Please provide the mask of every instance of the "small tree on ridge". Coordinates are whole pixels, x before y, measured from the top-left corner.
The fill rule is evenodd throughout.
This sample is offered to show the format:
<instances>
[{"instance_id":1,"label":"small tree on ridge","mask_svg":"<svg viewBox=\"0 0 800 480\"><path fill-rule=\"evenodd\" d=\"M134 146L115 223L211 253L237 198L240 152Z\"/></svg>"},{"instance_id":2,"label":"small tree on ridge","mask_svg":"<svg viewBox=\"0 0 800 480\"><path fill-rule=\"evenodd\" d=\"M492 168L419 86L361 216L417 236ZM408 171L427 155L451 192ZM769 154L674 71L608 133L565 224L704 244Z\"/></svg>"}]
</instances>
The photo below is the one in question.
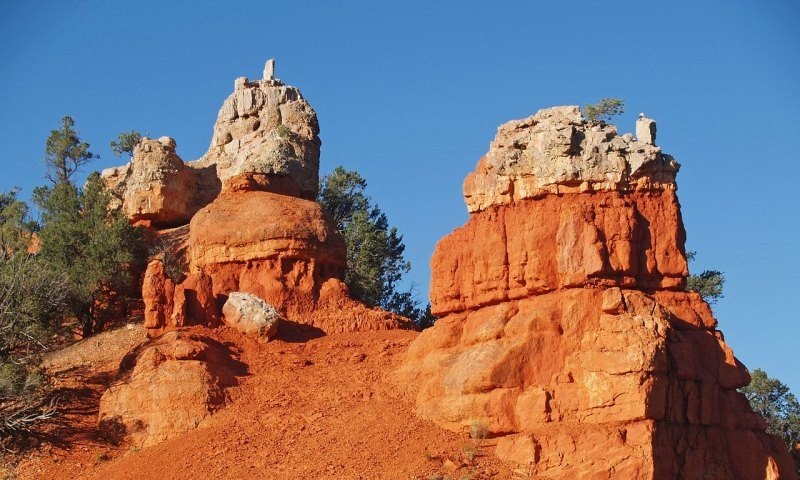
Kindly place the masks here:
<instances>
[{"instance_id":1,"label":"small tree on ridge","mask_svg":"<svg viewBox=\"0 0 800 480\"><path fill-rule=\"evenodd\" d=\"M609 97L601 99L597 104L586 104L583 109L583 112L587 119L591 123L595 123L607 121L612 117L624 113L624 101L616 98Z\"/></svg>"}]
</instances>

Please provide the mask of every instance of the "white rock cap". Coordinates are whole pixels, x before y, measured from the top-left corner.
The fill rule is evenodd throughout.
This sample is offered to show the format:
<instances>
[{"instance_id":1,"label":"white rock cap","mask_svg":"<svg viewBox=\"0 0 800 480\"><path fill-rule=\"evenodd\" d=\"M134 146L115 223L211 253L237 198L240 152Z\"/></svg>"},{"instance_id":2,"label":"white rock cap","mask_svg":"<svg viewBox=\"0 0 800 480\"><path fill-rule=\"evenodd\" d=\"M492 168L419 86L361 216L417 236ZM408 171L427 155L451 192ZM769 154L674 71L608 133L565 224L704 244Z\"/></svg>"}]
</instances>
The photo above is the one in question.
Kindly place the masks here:
<instances>
[{"instance_id":1,"label":"white rock cap","mask_svg":"<svg viewBox=\"0 0 800 480\"><path fill-rule=\"evenodd\" d=\"M275 80L275 59L269 59L266 63L264 68L263 77L264 80Z\"/></svg>"}]
</instances>

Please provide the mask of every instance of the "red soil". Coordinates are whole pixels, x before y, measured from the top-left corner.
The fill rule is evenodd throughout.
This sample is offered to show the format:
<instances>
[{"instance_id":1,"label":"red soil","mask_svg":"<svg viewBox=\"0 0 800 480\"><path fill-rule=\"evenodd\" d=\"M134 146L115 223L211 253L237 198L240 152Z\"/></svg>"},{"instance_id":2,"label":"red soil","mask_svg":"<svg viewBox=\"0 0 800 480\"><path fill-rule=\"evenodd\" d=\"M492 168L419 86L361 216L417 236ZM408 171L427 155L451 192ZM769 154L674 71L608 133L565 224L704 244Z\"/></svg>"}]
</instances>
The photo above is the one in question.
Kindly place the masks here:
<instances>
[{"instance_id":1,"label":"red soil","mask_svg":"<svg viewBox=\"0 0 800 480\"><path fill-rule=\"evenodd\" d=\"M263 345L226 329L202 331L231 346L249 370L239 385L228 390L230 402L210 419L208 426L143 450L109 444L97 437L97 408L100 395L110 380L120 357L92 363L92 382L74 372L64 377L61 387L75 389L66 406L62 426L51 431L55 439L21 462L17 473L19 479L136 479L140 478L201 479L267 478L274 479L426 479L438 476L452 478L513 478L517 475L494 458L495 440L471 440L468 435L449 432L415 416L412 396L389 379L417 333L409 331L356 332L303 339L303 332L284 333L276 340ZM111 347L96 350L107 353Z\"/></svg>"}]
</instances>

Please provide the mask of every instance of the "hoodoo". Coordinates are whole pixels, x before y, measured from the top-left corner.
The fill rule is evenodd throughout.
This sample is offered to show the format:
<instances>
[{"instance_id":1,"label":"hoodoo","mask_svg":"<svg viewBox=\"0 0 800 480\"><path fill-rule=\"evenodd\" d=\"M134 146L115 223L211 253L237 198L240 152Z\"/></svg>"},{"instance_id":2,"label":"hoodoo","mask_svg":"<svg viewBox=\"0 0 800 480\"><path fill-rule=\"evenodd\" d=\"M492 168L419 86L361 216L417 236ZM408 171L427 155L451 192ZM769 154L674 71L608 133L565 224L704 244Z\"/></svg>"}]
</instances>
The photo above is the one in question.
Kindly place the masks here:
<instances>
[{"instance_id":1,"label":"hoodoo","mask_svg":"<svg viewBox=\"0 0 800 480\"><path fill-rule=\"evenodd\" d=\"M488 152L464 183L464 196L471 219L439 242L432 259L431 308L440 319L413 342L398 377L417 388L417 412L450 430L461 430L478 421L498 438L497 455L525 466L539 478L734 479L795 478L792 461L781 441L764 433L765 424L736 389L749 383L749 375L726 344L708 305L695 293L685 291L687 268L684 246L685 236L674 180L680 166L655 144L655 123L642 115L636 128L638 137L619 135L613 126L586 122L577 107L555 107L501 126Z\"/></svg>"},{"instance_id":2,"label":"hoodoo","mask_svg":"<svg viewBox=\"0 0 800 480\"><path fill-rule=\"evenodd\" d=\"M315 200L319 182L320 139L316 113L298 90L275 77L275 60L267 61L263 80L235 79L233 92L224 102L217 117L209 150L199 160L184 163L176 153L176 142L168 137L142 140L134 150L131 163L104 171L102 175L121 208L133 222L147 226L172 245L170 256L177 257L185 251L186 278L170 278L162 261L156 260L149 265L144 279L145 324L151 336L185 325L219 325L222 307L231 291L252 294L272 305L288 320L333 332L393 328L406 322L402 317L367 307L350 299L342 279L346 262L345 244L334 223Z\"/></svg>"},{"instance_id":3,"label":"hoodoo","mask_svg":"<svg viewBox=\"0 0 800 480\"><path fill-rule=\"evenodd\" d=\"M151 445L198 427L226 401L225 389L237 383L236 356L216 339L214 330L204 329L225 324L242 333L268 340L285 330L303 331L313 326L311 333L390 329L408 325L408 319L352 301L342 280L346 263L345 243L333 222L316 201L320 145L316 113L296 88L285 85L274 76L274 62L267 62L264 80L236 79L234 92L222 103L209 151L196 162L184 163L177 155L175 141L170 138L143 139L134 150L130 164L104 171L102 176L130 221L149 227L165 254L149 263L143 281L144 325L151 340L129 354L115 381L102 397L99 415L101 433L117 441L126 436L134 445Z\"/></svg>"}]
</instances>

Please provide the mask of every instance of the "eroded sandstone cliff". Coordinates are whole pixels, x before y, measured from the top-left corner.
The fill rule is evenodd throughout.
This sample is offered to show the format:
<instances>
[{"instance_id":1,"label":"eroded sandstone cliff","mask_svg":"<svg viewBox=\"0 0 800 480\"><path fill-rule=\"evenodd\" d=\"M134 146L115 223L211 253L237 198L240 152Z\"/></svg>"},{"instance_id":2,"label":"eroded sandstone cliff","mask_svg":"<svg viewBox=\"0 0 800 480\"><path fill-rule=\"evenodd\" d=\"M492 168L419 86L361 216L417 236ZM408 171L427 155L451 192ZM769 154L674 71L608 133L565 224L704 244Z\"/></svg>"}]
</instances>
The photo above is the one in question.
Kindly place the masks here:
<instances>
[{"instance_id":1,"label":"eroded sandstone cliff","mask_svg":"<svg viewBox=\"0 0 800 480\"><path fill-rule=\"evenodd\" d=\"M780 440L764 434L764 423L736 389L749 383L749 375L727 345L707 304L695 293L684 291L687 268L684 247L685 236L674 181L679 165L655 145L655 124L640 117L637 140L630 134L619 136L613 126L586 123L577 107L555 107L501 126L485 157L464 182L464 197L471 215L468 223L440 241L432 258L431 302L433 312L441 318L412 343L398 379L418 387L417 406L419 414L451 430L462 430L477 422L499 437L497 455L526 466L536 478L736 479L795 478L791 460Z\"/></svg>"}]
</instances>

